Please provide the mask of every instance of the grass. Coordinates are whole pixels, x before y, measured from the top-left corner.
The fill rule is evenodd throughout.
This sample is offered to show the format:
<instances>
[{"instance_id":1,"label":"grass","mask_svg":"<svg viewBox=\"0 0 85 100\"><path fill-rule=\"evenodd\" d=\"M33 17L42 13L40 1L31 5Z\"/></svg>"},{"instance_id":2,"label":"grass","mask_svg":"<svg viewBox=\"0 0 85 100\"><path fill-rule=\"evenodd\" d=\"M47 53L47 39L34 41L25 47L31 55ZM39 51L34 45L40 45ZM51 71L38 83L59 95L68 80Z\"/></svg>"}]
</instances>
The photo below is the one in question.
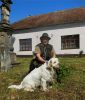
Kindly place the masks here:
<instances>
[{"instance_id":1,"label":"grass","mask_svg":"<svg viewBox=\"0 0 85 100\"><path fill-rule=\"evenodd\" d=\"M21 80L22 82L23 77L25 74L29 69L29 67L28 67L30 62L32 58L17 58L18 61L22 63L19 65L14 66L13 68L9 69L7 73L3 72L0 72L0 100L85 100L85 59L84 57L78 58L62 58L60 57L59 59L62 66L62 67L61 84L58 83L54 84L52 90L51 88L49 92L43 92L39 90L35 90L35 92L33 93L22 90L18 90L12 89L13 90L8 89L8 86L12 84L20 84Z\"/></svg>"}]
</instances>

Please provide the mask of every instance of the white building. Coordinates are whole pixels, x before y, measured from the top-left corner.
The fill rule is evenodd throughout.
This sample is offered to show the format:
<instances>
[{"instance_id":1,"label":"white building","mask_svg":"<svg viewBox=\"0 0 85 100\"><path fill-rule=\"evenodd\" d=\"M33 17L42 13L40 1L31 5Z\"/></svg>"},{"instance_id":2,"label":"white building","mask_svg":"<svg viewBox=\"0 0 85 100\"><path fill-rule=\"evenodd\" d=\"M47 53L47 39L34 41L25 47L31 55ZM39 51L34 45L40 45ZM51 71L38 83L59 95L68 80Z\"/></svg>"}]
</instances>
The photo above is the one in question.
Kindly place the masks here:
<instances>
[{"instance_id":1,"label":"white building","mask_svg":"<svg viewBox=\"0 0 85 100\"><path fill-rule=\"evenodd\" d=\"M22 20L19 21L12 24L12 26L15 30L13 34L14 38L15 36L14 48L14 52L18 55L32 55L32 53L34 50L36 44L40 43L40 36L44 33L48 33L51 38L50 43L51 44L53 45L55 50L57 54L79 54L79 53L82 49L84 54L85 54L85 44L84 46L85 40L85 8L76 8L74 9L64 10L62 11L54 12L42 15L35 16L31 16Z\"/></svg>"}]
</instances>

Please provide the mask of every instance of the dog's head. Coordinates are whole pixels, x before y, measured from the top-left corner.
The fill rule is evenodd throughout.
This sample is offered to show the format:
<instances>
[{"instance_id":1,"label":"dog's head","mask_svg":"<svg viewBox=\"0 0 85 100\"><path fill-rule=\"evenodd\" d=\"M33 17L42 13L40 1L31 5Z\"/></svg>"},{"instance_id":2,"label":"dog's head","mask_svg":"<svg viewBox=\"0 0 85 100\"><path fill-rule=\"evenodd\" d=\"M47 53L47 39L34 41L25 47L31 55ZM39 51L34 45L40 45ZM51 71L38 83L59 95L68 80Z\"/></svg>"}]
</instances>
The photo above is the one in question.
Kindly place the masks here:
<instances>
[{"instance_id":1,"label":"dog's head","mask_svg":"<svg viewBox=\"0 0 85 100\"><path fill-rule=\"evenodd\" d=\"M59 63L59 62L58 58L54 58L56 57L52 58L48 61L48 69L55 68L55 69L59 69L60 68Z\"/></svg>"}]
</instances>

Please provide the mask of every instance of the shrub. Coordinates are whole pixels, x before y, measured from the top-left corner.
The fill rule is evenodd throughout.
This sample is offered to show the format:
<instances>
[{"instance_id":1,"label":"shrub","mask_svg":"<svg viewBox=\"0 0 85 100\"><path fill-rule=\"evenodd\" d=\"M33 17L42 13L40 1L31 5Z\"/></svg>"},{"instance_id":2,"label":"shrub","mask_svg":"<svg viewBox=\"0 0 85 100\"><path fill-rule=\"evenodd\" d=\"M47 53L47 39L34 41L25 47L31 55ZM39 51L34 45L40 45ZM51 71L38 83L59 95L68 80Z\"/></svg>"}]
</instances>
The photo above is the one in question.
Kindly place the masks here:
<instances>
[{"instance_id":1,"label":"shrub","mask_svg":"<svg viewBox=\"0 0 85 100\"><path fill-rule=\"evenodd\" d=\"M57 80L60 84L61 83L61 79L69 75L71 70L70 67L63 65L62 66L61 64L60 69L57 73Z\"/></svg>"}]
</instances>

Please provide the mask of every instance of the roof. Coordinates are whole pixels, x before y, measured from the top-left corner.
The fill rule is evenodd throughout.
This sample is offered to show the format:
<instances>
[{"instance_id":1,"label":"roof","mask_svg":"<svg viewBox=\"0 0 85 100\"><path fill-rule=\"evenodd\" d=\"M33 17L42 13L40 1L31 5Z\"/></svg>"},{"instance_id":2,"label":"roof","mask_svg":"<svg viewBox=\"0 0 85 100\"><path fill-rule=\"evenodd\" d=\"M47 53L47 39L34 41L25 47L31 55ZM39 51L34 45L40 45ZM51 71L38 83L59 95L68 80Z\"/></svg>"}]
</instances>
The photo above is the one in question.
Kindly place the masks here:
<instances>
[{"instance_id":1,"label":"roof","mask_svg":"<svg viewBox=\"0 0 85 100\"><path fill-rule=\"evenodd\" d=\"M32 28L43 27L51 25L58 25L70 23L83 22L85 21L85 8L84 7L82 8L77 8L65 10L54 12L53 12L46 14L34 16L31 16L21 20L12 24L12 27L15 29L27 29L28 27L28 29Z\"/></svg>"}]
</instances>

